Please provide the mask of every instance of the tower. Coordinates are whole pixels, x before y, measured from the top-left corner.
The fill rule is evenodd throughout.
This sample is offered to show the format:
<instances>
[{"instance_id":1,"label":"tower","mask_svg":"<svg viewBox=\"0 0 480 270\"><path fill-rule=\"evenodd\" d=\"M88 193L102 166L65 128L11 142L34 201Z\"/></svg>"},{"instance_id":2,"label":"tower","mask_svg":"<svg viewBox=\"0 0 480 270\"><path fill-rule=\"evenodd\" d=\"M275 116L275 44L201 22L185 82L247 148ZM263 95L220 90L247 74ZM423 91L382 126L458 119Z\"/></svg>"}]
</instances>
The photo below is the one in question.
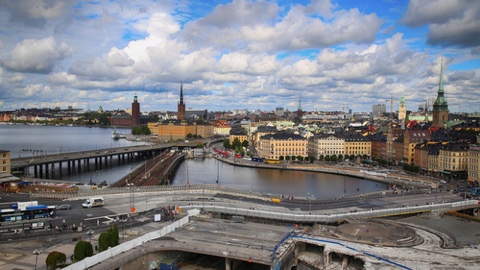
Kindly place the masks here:
<instances>
[{"instance_id":1,"label":"tower","mask_svg":"<svg viewBox=\"0 0 480 270\"><path fill-rule=\"evenodd\" d=\"M180 100L178 104L177 115L177 119L180 120L185 120L186 114L185 105L183 99L183 84L181 84L180 93Z\"/></svg>"},{"instance_id":2,"label":"tower","mask_svg":"<svg viewBox=\"0 0 480 270\"><path fill-rule=\"evenodd\" d=\"M400 101L399 108L398 119L401 120L405 120L406 118L406 105L405 98L402 94Z\"/></svg>"},{"instance_id":3,"label":"tower","mask_svg":"<svg viewBox=\"0 0 480 270\"><path fill-rule=\"evenodd\" d=\"M137 96L136 92L134 95L134 100L132 104L132 126L136 126L140 125L140 103L138 103Z\"/></svg>"},{"instance_id":4,"label":"tower","mask_svg":"<svg viewBox=\"0 0 480 270\"><path fill-rule=\"evenodd\" d=\"M441 128L442 127L447 127L449 109L448 111L448 104L446 99L444 96L443 72L443 60L442 58L440 76L439 82L439 86L438 90L437 97L433 105L433 119L432 126L435 127Z\"/></svg>"}]
</instances>

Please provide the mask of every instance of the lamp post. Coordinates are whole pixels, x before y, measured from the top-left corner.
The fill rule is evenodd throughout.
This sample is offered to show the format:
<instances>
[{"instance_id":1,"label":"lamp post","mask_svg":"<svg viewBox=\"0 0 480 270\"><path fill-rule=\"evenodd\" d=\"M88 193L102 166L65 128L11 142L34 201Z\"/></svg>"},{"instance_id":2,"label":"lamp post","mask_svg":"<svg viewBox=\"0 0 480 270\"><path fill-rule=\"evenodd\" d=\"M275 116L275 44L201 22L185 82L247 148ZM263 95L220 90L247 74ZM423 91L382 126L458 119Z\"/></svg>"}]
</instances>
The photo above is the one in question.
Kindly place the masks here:
<instances>
[{"instance_id":1,"label":"lamp post","mask_svg":"<svg viewBox=\"0 0 480 270\"><path fill-rule=\"evenodd\" d=\"M38 254L39 256L42 252L41 250L35 249L33 252L33 253L36 257L35 262L35 270L37 269Z\"/></svg>"},{"instance_id":2,"label":"lamp post","mask_svg":"<svg viewBox=\"0 0 480 270\"><path fill-rule=\"evenodd\" d=\"M311 200L310 195L311 194L307 193L307 198L309 202L309 213L311 210Z\"/></svg>"},{"instance_id":3,"label":"lamp post","mask_svg":"<svg viewBox=\"0 0 480 270\"><path fill-rule=\"evenodd\" d=\"M87 234L89 237L89 241L91 244L91 238L94 233L94 231L93 230L89 230L88 232L87 230Z\"/></svg>"}]
</instances>

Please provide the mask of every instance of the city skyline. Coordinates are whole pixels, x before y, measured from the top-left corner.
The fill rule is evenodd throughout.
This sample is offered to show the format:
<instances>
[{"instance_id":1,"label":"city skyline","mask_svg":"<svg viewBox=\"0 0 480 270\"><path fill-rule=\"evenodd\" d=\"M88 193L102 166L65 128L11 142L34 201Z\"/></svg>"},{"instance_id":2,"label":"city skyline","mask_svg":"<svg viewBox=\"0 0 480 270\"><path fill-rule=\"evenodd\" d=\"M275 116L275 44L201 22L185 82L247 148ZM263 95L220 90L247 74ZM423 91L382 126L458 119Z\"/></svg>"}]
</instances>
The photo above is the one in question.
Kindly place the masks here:
<instances>
[{"instance_id":1,"label":"city skyline","mask_svg":"<svg viewBox=\"0 0 480 270\"><path fill-rule=\"evenodd\" d=\"M186 107L214 111L241 109L273 110L278 106L295 112L300 100L304 111L341 111L347 108L360 112L372 111L372 105L385 104L390 112L389 99L394 99L393 110L397 111L401 95L406 97L407 110L415 111L420 104L433 101L437 94L442 58L443 64L445 92L450 112L476 112L480 96L480 1L393 1L353 2L344 0L294 1L250 1L246 0L224 1L107 1L1 1L0 6L0 106L1 111L23 108L68 107L96 110L101 105L106 111L131 107L131 98L136 92L143 111L175 111L182 83Z\"/></svg>"}]
</instances>

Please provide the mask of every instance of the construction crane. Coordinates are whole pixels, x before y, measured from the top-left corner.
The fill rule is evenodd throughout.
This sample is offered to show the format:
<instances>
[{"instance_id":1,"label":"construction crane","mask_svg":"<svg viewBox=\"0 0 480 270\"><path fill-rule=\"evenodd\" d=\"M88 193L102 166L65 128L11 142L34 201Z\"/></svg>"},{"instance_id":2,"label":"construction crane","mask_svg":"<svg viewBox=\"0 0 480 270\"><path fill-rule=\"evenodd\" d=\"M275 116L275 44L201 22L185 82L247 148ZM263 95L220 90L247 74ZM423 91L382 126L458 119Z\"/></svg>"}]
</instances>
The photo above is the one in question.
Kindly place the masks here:
<instances>
[{"instance_id":1,"label":"construction crane","mask_svg":"<svg viewBox=\"0 0 480 270\"><path fill-rule=\"evenodd\" d=\"M390 118L393 119L393 104L394 100L393 97L390 99L388 99L385 101L390 103Z\"/></svg>"}]
</instances>

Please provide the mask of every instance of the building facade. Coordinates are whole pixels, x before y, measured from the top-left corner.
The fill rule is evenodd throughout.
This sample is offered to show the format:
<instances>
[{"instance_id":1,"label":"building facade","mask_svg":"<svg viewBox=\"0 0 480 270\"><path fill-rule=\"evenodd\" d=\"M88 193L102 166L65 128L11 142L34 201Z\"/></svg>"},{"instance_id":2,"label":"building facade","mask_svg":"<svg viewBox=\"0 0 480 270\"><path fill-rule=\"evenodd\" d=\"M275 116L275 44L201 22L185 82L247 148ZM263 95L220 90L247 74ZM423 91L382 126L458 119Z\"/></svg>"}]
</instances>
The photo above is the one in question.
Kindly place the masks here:
<instances>
[{"instance_id":1,"label":"building facade","mask_svg":"<svg viewBox=\"0 0 480 270\"><path fill-rule=\"evenodd\" d=\"M11 174L11 155L10 151L2 150L0 150L0 172Z\"/></svg>"},{"instance_id":2,"label":"building facade","mask_svg":"<svg viewBox=\"0 0 480 270\"><path fill-rule=\"evenodd\" d=\"M468 151L468 180L471 184L473 186L478 186L480 183L480 147L479 143L474 145L470 145Z\"/></svg>"},{"instance_id":3,"label":"building facade","mask_svg":"<svg viewBox=\"0 0 480 270\"><path fill-rule=\"evenodd\" d=\"M330 156L335 155L338 157L340 155L344 156L345 152L345 139L343 136L339 136L324 134L320 134L312 137L308 140L308 152L309 156L313 156L315 159L320 160L322 156L324 157L328 155Z\"/></svg>"},{"instance_id":4,"label":"building facade","mask_svg":"<svg viewBox=\"0 0 480 270\"><path fill-rule=\"evenodd\" d=\"M372 106L372 113L374 117L379 117L385 115L386 111L386 107L385 104L377 104Z\"/></svg>"},{"instance_id":5,"label":"building facade","mask_svg":"<svg viewBox=\"0 0 480 270\"><path fill-rule=\"evenodd\" d=\"M301 135L277 133L278 134L268 134L261 137L259 143L259 147L257 148L257 152L259 156L267 159L278 160L282 157L292 156L296 157L300 156L305 158L307 155L307 140L303 137Z\"/></svg>"},{"instance_id":6,"label":"building facade","mask_svg":"<svg viewBox=\"0 0 480 270\"><path fill-rule=\"evenodd\" d=\"M402 121L404 121L406 118L407 111L406 106L405 97L402 95L400 99L398 115L398 119Z\"/></svg>"},{"instance_id":7,"label":"building facade","mask_svg":"<svg viewBox=\"0 0 480 270\"><path fill-rule=\"evenodd\" d=\"M183 84L181 84L180 93L180 99L178 103L177 110L177 119L181 121L182 120L186 120L186 111L185 104L183 98Z\"/></svg>"},{"instance_id":8,"label":"building facade","mask_svg":"<svg viewBox=\"0 0 480 270\"><path fill-rule=\"evenodd\" d=\"M369 158L371 157L371 142L369 138L356 134L352 135L345 135L344 138L345 142L345 146L344 153L346 157L355 156L355 157L360 156L365 156Z\"/></svg>"}]
</instances>

